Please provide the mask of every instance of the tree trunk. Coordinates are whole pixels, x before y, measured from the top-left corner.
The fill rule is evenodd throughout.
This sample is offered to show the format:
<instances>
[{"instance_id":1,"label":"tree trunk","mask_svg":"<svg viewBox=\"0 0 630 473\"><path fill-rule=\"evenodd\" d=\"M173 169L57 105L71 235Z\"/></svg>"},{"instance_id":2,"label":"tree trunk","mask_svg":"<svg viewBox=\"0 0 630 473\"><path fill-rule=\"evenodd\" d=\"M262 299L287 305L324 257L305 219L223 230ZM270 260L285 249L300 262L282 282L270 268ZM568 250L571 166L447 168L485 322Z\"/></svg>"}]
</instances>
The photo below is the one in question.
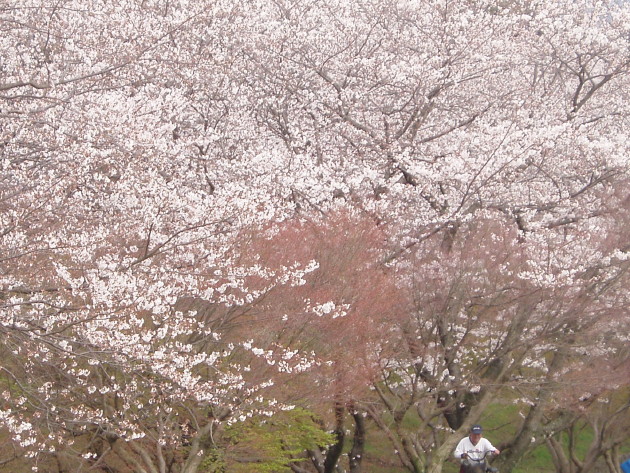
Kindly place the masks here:
<instances>
[{"instance_id":1,"label":"tree trunk","mask_svg":"<svg viewBox=\"0 0 630 473\"><path fill-rule=\"evenodd\" d=\"M199 467L205 456L204 453L205 449L209 447L209 438L214 427L213 423L211 421L198 431L197 435L192 439L189 452L185 462L181 469L181 473L197 473Z\"/></svg>"},{"instance_id":2,"label":"tree trunk","mask_svg":"<svg viewBox=\"0 0 630 473\"><path fill-rule=\"evenodd\" d=\"M540 387L535 403L530 409L526 417L521 426L520 430L513 440L508 446L509 447L499 459L499 463L501 470L507 472L511 471L526 452L531 449L532 444L531 440L534 435L540 432L542 420L546 406L551 399L554 393L553 378L565 366L566 355L563 351L554 353L544 384Z\"/></svg>"},{"instance_id":3,"label":"tree trunk","mask_svg":"<svg viewBox=\"0 0 630 473\"><path fill-rule=\"evenodd\" d=\"M571 463L567 458L564 452L562 444L556 439L552 437L552 438L547 439L547 446L550 453L557 473L572 473L572 467Z\"/></svg>"},{"instance_id":4,"label":"tree trunk","mask_svg":"<svg viewBox=\"0 0 630 473\"><path fill-rule=\"evenodd\" d=\"M345 437L344 422L344 406L339 402L335 402L335 413L336 427L334 433L337 442L332 446L331 446L326 455L324 462L324 468L323 473L333 473L336 467L342 452Z\"/></svg>"},{"instance_id":5,"label":"tree trunk","mask_svg":"<svg viewBox=\"0 0 630 473\"><path fill-rule=\"evenodd\" d=\"M387 437L396 452L401 463L410 473L421 473L421 470L418 470L417 465L417 460L408 456L408 453L403 443L398 424L394 424L394 430L392 430L391 425L381 417L381 413L369 405L365 407L370 417Z\"/></svg>"},{"instance_id":6,"label":"tree trunk","mask_svg":"<svg viewBox=\"0 0 630 473\"><path fill-rule=\"evenodd\" d=\"M363 459L364 451L366 430L365 419L362 413L352 409L351 414L355 423L355 428L352 448L349 454L349 473L361 473L362 471L361 464Z\"/></svg>"},{"instance_id":7,"label":"tree trunk","mask_svg":"<svg viewBox=\"0 0 630 473\"><path fill-rule=\"evenodd\" d=\"M604 455L606 464L608 468L609 473L622 473L620 466L618 466L618 462L614 460L617 458L617 454L616 456L613 451L609 450L607 450Z\"/></svg>"}]
</instances>

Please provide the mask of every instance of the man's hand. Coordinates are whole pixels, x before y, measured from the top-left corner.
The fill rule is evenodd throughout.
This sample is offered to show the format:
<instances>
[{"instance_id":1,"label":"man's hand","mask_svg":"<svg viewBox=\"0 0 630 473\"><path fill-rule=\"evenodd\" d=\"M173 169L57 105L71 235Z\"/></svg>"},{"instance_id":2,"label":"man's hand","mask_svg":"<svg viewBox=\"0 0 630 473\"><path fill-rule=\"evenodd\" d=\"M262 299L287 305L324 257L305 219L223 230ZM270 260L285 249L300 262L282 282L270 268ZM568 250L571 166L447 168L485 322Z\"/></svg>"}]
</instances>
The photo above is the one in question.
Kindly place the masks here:
<instances>
[{"instance_id":1,"label":"man's hand","mask_svg":"<svg viewBox=\"0 0 630 473\"><path fill-rule=\"evenodd\" d=\"M500 453L501 452L497 449L495 449L493 453L495 454L493 455L499 455Z\"/></svg>"},{"instance_id":2,"label":"man's hand","mask_svg":"<svg viewBox=\"0 0 630 473\"><path fill-rule=\"evenodd\" d=\"M462 453L461 458L464 459L468 458L468 455L466 453Z\"/></svg>"}]
</instances>

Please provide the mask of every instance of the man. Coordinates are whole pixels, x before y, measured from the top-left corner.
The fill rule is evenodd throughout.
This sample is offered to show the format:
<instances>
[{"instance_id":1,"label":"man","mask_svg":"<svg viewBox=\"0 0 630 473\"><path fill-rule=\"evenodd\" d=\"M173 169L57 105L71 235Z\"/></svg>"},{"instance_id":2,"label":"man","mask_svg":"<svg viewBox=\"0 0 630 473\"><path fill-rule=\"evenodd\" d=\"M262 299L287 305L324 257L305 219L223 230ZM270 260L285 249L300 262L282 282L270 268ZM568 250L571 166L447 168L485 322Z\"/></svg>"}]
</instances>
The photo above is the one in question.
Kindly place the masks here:
<instances>
[{"instance_id":1,"label":"man","mask_svg":"<svg viewBox=\"0 0 630 473\"><path fill-rule=\"evenodd\" d=\"M454 452L454 456L462 461L469 457L473 460L481 460L487 452L491 452L495 455L499 455L500 451L493 446L488 440L482 437L482 427L479 425L473 425L468 436L462 439L458 444ZM462 465L460 472L464 472L464 466ZM496 471L496 470L489 468L488 471Z\"/></svg>"}]
</instances>

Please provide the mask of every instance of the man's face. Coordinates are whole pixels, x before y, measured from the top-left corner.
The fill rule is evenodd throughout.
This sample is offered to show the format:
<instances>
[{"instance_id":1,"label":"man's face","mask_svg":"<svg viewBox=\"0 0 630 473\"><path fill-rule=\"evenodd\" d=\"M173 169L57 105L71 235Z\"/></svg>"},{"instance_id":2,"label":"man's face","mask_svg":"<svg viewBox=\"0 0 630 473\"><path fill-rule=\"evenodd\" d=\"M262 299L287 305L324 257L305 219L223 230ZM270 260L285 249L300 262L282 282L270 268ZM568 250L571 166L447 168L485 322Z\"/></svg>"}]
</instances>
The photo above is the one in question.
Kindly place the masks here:
<instances>
[{"instance_id":1,"label":"man's face","mask_svg":"<svg viewBox=\"0 0 630 473\"><path fill-rule=\"evenodd\" d=\"M482 434L480 433L471 433L469 437L472 444L476 446L479 441L482 437Z\"/></svg>"}]
</instances>

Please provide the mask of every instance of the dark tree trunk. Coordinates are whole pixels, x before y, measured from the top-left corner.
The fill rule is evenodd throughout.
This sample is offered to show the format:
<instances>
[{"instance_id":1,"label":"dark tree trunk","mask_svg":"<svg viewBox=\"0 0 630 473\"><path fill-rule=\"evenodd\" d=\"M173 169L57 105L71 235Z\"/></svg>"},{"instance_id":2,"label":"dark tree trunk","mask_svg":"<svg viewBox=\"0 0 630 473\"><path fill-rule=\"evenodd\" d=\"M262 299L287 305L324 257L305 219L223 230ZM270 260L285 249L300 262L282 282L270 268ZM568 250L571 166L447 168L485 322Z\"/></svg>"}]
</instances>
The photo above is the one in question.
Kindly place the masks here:
<instances>
[{"instance_id":1,"label":"dark tree trunk","mask_svg":"<svg viewBox=\"0 0 630 473\"><path fill-rule=\"evenodd\" d=\"M350 473L362 473L361 463L363 459L364 452L366 428L365 423L365 418L362 413L350 408L350 411L355 423L355 426L353 442L351 450L349 454L349 463Z\"/></svg>"},{"instance_id":2,"label":"dark tree trunk","mask_svg":"<svg viewBox=\"0 0 630 473\"><path fill-rule=\"evenodd\" d=\"M326 454L324 465L323 473L334 473L337 464L342 453L345 436L344 423L344 417L345 409L341 402L335 402L335 415L336 427L334 433L336 440L335 444L330 447Z\"/></svg>"}]
</instances>

